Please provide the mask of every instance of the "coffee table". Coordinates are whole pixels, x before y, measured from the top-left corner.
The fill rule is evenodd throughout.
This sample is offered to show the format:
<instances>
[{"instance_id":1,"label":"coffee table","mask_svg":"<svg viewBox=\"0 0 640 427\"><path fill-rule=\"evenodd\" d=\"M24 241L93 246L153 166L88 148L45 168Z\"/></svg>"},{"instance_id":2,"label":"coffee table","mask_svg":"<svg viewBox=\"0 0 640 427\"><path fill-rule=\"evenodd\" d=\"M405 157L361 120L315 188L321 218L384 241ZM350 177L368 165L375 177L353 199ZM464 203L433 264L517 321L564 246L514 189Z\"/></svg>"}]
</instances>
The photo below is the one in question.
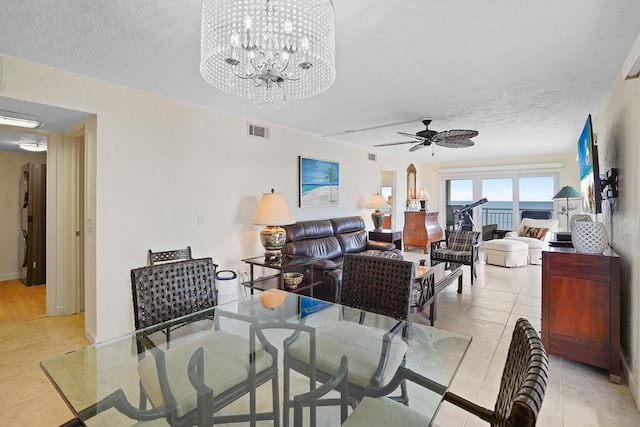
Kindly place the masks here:
<instances>
[{"instance_id":1,"label":"coffee table","mask_svg":"<svg viewBox=\"0 0 640 427\"><path fill-rule=\"evenodd\" d=\"M419 313L424 311L428 305L429 311L430 325L433 326L436 319L437 309L437 295L448 286L456 279L458 279L458 286L457 293L461 294L463 277L462 265L452 268L446 268L451 266L447 263L440 263L433 266L418 266L416 270L416 280L422 279L426 275L431 275L429 283L431 297L425 301L422 305L410 308L412 313Z\"/></svg>"}]
</instances>

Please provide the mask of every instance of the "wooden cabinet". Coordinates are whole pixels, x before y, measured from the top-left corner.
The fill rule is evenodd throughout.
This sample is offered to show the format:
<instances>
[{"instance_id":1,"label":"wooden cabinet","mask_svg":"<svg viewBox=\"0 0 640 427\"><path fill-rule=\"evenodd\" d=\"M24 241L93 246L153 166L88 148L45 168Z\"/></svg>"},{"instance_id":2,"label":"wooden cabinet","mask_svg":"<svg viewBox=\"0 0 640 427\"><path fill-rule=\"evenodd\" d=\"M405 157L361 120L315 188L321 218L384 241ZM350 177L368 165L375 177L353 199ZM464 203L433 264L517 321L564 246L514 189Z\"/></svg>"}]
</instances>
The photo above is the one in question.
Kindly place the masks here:
<instances>
[{"instance_id":1,"label":"wooden cabinet","mask_svg":"<svg viewBox=\"0 0 640 427\"><path fill-rule=\"evenodd\" d=\"M418 247L423 248L423 253L428 253L431 242L443 239L443 231L438 221L438 212L410 211L405 211L405 220L403 232L404 246L405 252L410 247Z\"/></svg>"},{"instance_id":2,"label":"wooden cabinet","mask_svg":"<svg viewBox=\"0 0 640 427\"><path fill-rule=\"evenodd\" d=\"M589 254L579 253L571 248L551 248L542 255L542 340L548 353L579 362L608 369L610 374L610 380L617 383L620 379L620 356L619 352L620 324L619 257L611 251L604 254Z\"/></svg>"}]
</instances>

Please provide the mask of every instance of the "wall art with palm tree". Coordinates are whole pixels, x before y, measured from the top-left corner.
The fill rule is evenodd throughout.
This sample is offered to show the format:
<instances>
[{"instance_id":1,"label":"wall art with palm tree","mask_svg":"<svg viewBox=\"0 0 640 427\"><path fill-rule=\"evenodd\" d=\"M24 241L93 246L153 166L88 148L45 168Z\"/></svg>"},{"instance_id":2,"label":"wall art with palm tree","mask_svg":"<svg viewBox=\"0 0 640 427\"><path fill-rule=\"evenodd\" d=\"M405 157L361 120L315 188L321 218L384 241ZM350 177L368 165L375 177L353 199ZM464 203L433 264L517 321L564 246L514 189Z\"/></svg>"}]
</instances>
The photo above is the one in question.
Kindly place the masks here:
<instances>
[{"instance_id":1,"label":"wall art with palm tree","mask_svg":"<svg viewBox=\"0 0 640 427\"><path fill-rule=\"evenodd\" d=\"M339 162L309 158L299 156L300 185L300 207L339 206Z\"/></svg>"}]
</instances>

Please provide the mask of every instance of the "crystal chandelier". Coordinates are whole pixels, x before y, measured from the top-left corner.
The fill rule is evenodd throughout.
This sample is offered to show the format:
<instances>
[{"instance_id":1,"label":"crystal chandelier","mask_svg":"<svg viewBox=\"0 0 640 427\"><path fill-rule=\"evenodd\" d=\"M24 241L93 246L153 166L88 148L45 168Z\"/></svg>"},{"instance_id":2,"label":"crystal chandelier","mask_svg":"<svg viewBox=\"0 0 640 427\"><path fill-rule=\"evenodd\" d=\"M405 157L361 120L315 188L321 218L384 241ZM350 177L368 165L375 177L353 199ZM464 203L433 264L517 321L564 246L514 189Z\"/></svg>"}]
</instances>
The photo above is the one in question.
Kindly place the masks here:
<instances>
[{"instance_id":1,"label":"crystal chandelier","mask_svg":"<svg viewBox=\"0 0 640 427\"><path fill-rule=\"evenodd\" d=\"M335 81L335 14L332 0L203 0L202 16L201 55L200 72L206 81L219 90L238 96L250 98L259 107L270 106L278 108L283 106L286 101L314 96L328 89Z\"/></svg>"}]
</instances>

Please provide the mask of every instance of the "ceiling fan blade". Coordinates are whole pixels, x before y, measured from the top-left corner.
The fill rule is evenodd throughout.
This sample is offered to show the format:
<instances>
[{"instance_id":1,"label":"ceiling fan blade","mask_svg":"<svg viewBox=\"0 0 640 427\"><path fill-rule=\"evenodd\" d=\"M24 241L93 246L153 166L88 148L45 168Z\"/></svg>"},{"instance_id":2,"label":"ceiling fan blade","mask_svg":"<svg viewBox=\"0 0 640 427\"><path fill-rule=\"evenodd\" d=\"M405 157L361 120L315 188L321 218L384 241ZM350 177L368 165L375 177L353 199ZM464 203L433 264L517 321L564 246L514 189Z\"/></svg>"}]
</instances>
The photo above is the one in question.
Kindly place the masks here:
<instances>
[{"instance_id":1,"label":"ceiling fan blade","mask_svg":"<svg viewBox=\"0 0 640 427\"><path fill-rule=\"evenodd\" d=\"M419 141L423 141L426 139L422 137L417 135L404 132L397 132L398 134L409 137L413 138Z\"/></svg>"},{"instance_id":2,"label":"ceiling fan blade","mask_svg":"<svg viewBox=\"0 0 640 427\"><path fill-rule=\"evenodd\" d=\"M474 137L478 135L478 131L472 130L466 130L455 129L451 130L445 131L440 132L433 137L433 141L444 140L466 140Z\"/></svg>"},{"instance_id":3,"label":"ceiling fan blade","mask_svg":"<svg viewBox=\"0 0 640 427\"><path fill-rule=\"evenodd\" d=\"M389 146L399 145L406 144L414 144L417 142L413 141L407 141L403 142L398 142L390 143L378 144L374 145L374 147Z\"/></svg>"},{"instance_id":4,"label":"ceiling fan blade","mask_svg":"<svg viewBox=\"0 0 640 427\"><path fill-rule=\"evenodd\" d=\"M464 148L471 147L475 145L474 141L467 138L466 139L462 138L452 138L448 139L435 140L435 144L442 147L451 148Z\"/></svg>"},{"instance_id":5,"label":"ceiling fan blade","mask_svg":"<svg viewBox=\"0 0 640 427\"><path fill-rule=\"evenodd\" d=\"M428 144L425 143L427 142L423 142L415 145L409 149L410 152L414 152L420 149L425 148Z\"/></svg>"}]
</instances>

